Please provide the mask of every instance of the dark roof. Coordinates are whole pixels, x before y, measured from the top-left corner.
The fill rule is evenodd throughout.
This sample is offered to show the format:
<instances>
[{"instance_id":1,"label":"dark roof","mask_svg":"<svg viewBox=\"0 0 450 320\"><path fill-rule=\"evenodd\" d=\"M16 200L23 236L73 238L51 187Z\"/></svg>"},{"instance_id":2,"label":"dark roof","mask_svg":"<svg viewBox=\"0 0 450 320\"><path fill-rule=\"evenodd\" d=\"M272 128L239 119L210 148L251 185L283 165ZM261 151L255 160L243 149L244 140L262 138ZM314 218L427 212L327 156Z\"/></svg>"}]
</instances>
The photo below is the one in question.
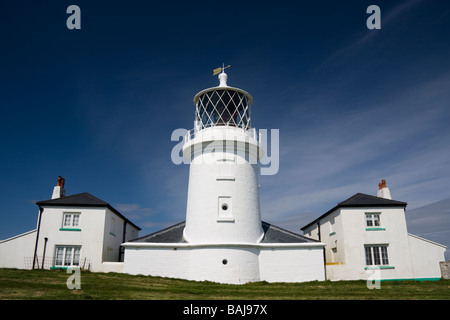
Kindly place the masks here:
<instances>
[{"instance_id":1,"label":"dark roof","mask_svg":"<svg viewBox=\"0 0 450 320\"><path fill-rule=\"evenodd\" d=\"M264 233L264 237L261 243L296 243L317 242L317 241L296 233L275 226L266 222L262 222L262 226ZM185 220L183 222L173 225L165 229L156 232L130 241L131 242L165 243L187 243L183 238L183 232L185 225Z\"/></svg>"},{"instance_id":2,"label":"dark roof","mask_svg":"<svg viewBox=\"0 0 450 320\"><path fill-rule=\"evenodd\" d=\"M108 203L88 193L82 193L49 200L41 201L36 202L37 205L56 206L66 205L69 206L86 206L103 207L108 205Z\"/></svg>"},{"instance_id":3,"label":"dark roof","mask_svg":"<svg viewBox=\"0 0 450 320\"><path fill-rule=\"evenodd\" d=\"M338 206L344 207L375 206L406 206L408 203L399 201L387 199L376 196L369 195L361 193L358 193L353 196L339 203Z\"/></svg>"},{"instance_id":4,"label":"dark roof","mask_svg":"<svg viewBox=\"0 0 450 320\"><path fill-rule=\"evenodd\" d=\"M260 243L299 243L314 242L318 242L318 241L296 233L289 231L268 223L263 221L262 226L265 234L263 239Z\"/></svg>"},{"instance_id":5,"label":"dark roof","mask_svg":"<svg viewBox=\"0 0 450 320\"><path fill-rule=\"evenodd\" d=\"M357 193L351 197L339 203L334 207L322 215L317 219L313 221L301 228L302 231L307 228L313 224L317 222L317 220L321 219L325 217L339 208L346 207L406 207L407 203L399 201L387 199L379 197L361 193Z\"/></svg>"},{"instance_id":6,"label":"dark roof","mask_svg":"<svg viewBox=\"0 0 450 320\"><path fill-rule=\"evenodd\" d=\"M44 206L63 206L86 207L105 207L109 209L132 225L139 230L142 230L129 220L113 207L108 203L88 193L81 193L72 195L59 198L35 202L39 207Z\"/></svg>"},{"instance_id":7,"label":"dark roof","mask_svg":"<svg viewBox=\"0 0 450 320\"><path fill-rule=\"evenodd\" d=\"M185 225L185 221L174 225L167 228L161 230L141 237L136 239L131 240L128 242L140 242L163 243L185 243L183 236L183 232Z\"/></svg>"}]
</instances>

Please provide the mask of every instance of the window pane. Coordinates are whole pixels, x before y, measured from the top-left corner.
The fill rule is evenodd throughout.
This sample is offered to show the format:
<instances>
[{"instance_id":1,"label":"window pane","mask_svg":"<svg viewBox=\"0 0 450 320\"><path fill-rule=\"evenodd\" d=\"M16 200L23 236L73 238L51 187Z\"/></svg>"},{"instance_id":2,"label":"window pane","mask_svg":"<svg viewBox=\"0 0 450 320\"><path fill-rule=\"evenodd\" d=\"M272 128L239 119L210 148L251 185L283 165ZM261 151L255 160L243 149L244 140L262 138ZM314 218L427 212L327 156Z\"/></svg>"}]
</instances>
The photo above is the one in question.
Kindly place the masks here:
<instances>
[{"instance_id":1,"label":"window pane","mask_svg":"<svg viewBox=\"0 0 450 320\"><path fill-rule=\"evenodd\" d=\"M55 265L60 266L63 264L63 256L64 248L62 247L57 247L56 250L56 254Z\"/></svg>"},{"instance_id":2,"label":"window pane","mask_svg":"<svg viewBox=\"0 0 450 320\"><path fill-rule=\"evenodd\" d=\"M80 215L78 214L74 215L73 216L73 221L72 226L79 226L79 219Z\"/></svg>"},{"instance_id":3,"label":"window pane","mask_svg":"<svg viewBox=\"0 0 450 320\"><path fill-rule=\"evenodd\" d=\"M366 265L372 265L372 260L371 247L365 247L366 263Z\"/></svg>"},{"instance_id":4,"label":"window pane","mask_svg":"<svg viewBox=\"0 0 450 320\"><path fill-rule=\"evenodd\" d=\"M75 266L79 266L80 254L80 247L76 247L74 248L74 252L73 263L71 263Z\"/></svg>"},{"instance_id":5,"label":"window pane","mask_svg":"<svg viewBox=\"0 0 450 320\"><path fill-rule=\"evenodd\" d=\"M366 225L369 227L373 226L372 221L372 215L366 215Z\"/></svg>"},{"instance_id":6,"label":"window pane","mask_svg":"<svg viewBox=\"0 0 450 320\"><path fill-rule=\"evenodd\" d=\"M380 215L376 214L378 215L373 215L374 225L375 226L380 226Z\"/></svg>"},{"instance_id":7,"label":"window pane","mask_svg":"<svg viewBox=\"0 0 450 320\"><path fill-rule=\"evenodd\" d=\"M377 247L373 247L374 263L375 265L379 265L381 264L380 257L380 247L376 246Z\"/></svg>"},{"instance_id":8,"label":"window pane","mask_svg":"<svg viewBox=\"0 0 450 320\"><path fill-rule=\"evenodd\" d=\"M382 258L383 265L387 265L389 264L388 259L387 247L385 246L383 246L382 248L381 246Z\"/></svg>"},{"instance_id":9,"label":"window pane","mask_svg":"<svg viewBox=\"0 0 450 320\"><path fill-rule=\"evenodd\" d=\"M65 214L64 219L64 225L62 226L70 226L71 224L71 215L69 214Z\"/></svg>"},{"instance_id":10,"label":"window pane","mask_svg":"<svg viewBox=\"0 0 450 320\"><path fill-rule=\"evenodd\" d=\"M66 266L70 266L72 261L72 257L73 247L66 247L65 254L64 265Z\"/></svg>"}]
</instances>

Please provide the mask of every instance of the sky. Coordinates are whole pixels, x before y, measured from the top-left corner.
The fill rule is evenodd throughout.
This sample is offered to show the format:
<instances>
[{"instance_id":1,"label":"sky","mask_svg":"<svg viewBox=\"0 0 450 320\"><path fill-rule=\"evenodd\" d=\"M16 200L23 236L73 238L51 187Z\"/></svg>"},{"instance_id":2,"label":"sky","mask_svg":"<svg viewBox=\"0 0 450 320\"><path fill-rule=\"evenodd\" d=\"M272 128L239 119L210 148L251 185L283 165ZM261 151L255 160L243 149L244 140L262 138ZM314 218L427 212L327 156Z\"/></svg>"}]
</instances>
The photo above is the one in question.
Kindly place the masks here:
<instances>
[{"instance_id":1,"label":"sky","mask_svg":"<svg viewBox=\"0 0 450 320\"><path fill-rule=\"evenodd\" d=\"M174 129L193 129L194 112L193 97L202 90L219 84L211 70L227 64L228 85L246 90L253 96L252 125L258 129L279 129L279 169L276 174L259 176L262 220L295 232L340 202L359 192L376 195L380 180L385 178L393 199L407 202L408 232L450 246L450 11L450 3L444 0L374 1L181 1L15 1L8 0L0 2L0 144L1 148L0 167L0 239L5 239L36 228L38 210L35 201L50 199L58 176L65 177L67 195L88 192L109 203L141 228L140 236L185 220L189 166L172 164L171 151L178 142L170 139ZM74 3L81 9L81 29L68 29L66 8ZM368 29L366 9L374 3L381 11L381 29Z\"/></svg>"}]
</instances>

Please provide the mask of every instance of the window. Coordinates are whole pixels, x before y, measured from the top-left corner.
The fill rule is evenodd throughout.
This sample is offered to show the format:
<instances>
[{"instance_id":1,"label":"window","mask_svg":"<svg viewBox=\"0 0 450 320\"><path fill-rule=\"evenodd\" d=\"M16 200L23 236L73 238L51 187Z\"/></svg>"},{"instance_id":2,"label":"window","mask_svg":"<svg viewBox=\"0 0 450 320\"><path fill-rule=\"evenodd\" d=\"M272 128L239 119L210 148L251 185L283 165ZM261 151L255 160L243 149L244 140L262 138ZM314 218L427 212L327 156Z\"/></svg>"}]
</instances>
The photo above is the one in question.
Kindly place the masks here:
<instances>
[{"instance_id":1,"label":"window","mask_svg":"<svg viewBox=\"0 0 450 320\"><path fill-rule=\"evenodd\" d=\"M378 213L366 213L366 226L369 227L378 227L381 225L380 222L380 214Z\"/></svg>"},{"instance_id":2,"label":"window","mask_svg":"<svg viewBox=\"0 0 450 320\"><path fill-rule=\"evenodd\" d=\"M218 199L218 212L217 221L234 221L234 219L232 213L232 204L231 197L229 196L220 196Z\"/></svg>"},{"instance_id":3,"label":"window","mask_svg":"<svg viewBox=\"0 0 450 320\"><path fill-rule=\"evenodd\" d=\"M388 265L389 263L388 256L387 245L378 245L374 246L365 246L365 251L366 265L370 266L373 265Z\"/></svg>"},{"instance_id":4,"label":"window","mask_svg":"<svg viewBox=\"0 0 450 320\"><path fill-rule=\"evenodd\" d=\"M54 263L55 267L66 267L79 266L80 260L80 258L81 246L56 246L55 255L55 261Z\"/></svg>"},{"instance_id":5,"label":"window","mask_svg":"<svg viewBox=\"0 0 450 320\"><path fill-rule=\"evenodd\" d=\"M63 228L79 228L80 226L80 213L64 213L63 218Z\"/></svg>"}]
</instances>

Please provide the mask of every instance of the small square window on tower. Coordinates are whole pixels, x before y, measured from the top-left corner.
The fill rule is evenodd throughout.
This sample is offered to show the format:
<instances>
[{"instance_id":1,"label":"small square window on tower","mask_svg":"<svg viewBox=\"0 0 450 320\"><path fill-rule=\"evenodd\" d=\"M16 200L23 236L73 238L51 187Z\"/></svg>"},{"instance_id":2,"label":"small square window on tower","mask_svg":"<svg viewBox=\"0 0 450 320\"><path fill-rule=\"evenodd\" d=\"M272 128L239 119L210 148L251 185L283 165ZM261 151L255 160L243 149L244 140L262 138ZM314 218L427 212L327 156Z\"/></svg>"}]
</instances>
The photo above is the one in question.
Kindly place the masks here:
<instances>
[{"instance_id":1,"label":"small square window on tower","mask_svg":"<svg viewBox=\"0 0 450 320\"><path fill-rule=\"evenodd\" d=\"M219 196L218 199L218 212L217 221L229 221L233 222L234 218L232 214L232 203L231 199L233 199L229 196Z\"/></svg>"}]
</instances>

